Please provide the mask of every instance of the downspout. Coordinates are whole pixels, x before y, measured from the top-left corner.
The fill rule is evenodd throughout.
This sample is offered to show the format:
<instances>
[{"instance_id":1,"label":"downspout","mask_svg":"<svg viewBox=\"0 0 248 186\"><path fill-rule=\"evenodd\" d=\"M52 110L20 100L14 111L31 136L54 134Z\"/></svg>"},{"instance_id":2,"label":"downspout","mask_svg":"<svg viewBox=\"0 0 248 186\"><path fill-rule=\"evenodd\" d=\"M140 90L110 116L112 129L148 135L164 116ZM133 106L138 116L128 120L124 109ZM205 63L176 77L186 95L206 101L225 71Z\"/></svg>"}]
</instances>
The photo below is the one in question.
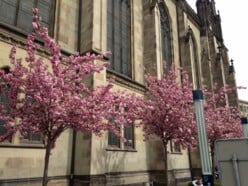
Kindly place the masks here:
<instances>
[{"instance_id":1,"label":"downspout","mask_svg":"<svg viewBox=\"0 0 248 186\"><path fill-rule=\"evenodd\" d=\"M72 186L74 185L75 166L75 162L76 146L76 139L77 133L74 129L72 135L72 146L71 157L71 161L70 174L69 185ZM78 0L79 7L78 14L78 28L77 41L78 39L77 44L77 50L80 54L81 52L81 24L82 8L82 0Z\"/></svg>"},{"instance_id":2,"label":"downspout","mask_svg":"<svg viewBox=\"0 0 248 186\"><path fill-rule=\"evenodd\" d=\"M72 186L74 185L74 181L75 167L75 158L76 142L76 131L73 130L72 137L72 146L71 157L71 161L70 176L69 181L70 181L69 185Z\"/></svg>"}]
</instances>

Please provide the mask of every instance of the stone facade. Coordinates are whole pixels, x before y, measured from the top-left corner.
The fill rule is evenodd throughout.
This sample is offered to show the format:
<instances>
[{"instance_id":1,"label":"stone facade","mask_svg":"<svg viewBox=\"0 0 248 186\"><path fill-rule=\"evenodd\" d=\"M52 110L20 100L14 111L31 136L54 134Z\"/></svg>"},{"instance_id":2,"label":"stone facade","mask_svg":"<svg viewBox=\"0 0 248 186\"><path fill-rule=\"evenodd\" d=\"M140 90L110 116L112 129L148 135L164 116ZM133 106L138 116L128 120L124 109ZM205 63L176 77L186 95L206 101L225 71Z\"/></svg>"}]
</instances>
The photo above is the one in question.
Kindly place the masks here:
<instances>
[{"instance_id":1,"label":"stone facade","mask_svg":"<svg viewBox=\"0 0 248 186\"><path fill-rule=\"evenodd\" d=\"M230 66L227 51L222 39L220 18L214 8L214 0L197 0L197 7L198 13L194 12L185 0L129 0L131 15L131 31L130 44L131 52L130 57L131 73L129 77L109 69L99 74L95 74L88 82L93 86L105 84L110 76L115 76L116 80L114 89L124 89L142 96L144 92L144 66L147 72L155 74L160 78L163 72L163 56L162 51L163 45L161 37L161 20L166 14L168 26L170 58L175 67L182 67L188 71L192 82L195 89L200 89L205 85L211 88L215 82L220 86L228 84L234 87L235 83L234 73L230 71ZM119 148L109 147L107 133L100 138L88 133L75 133L67 130L59 139L54 150L52 151L49 169L50 185L73 185L77 186L90 185L150 185L163 182L163 158L162 144L156 140L144 142L141 128L134 128L134 147L130 149L125 149L122 143ZM77 51L82 54L89 52L104 54L107 49L107 16L108 0L53 0L51 28L50 32L60 45L65 56ZM22 142L17 135L9 142L0 143L0 185L6 186L19 185L40 185L43 168L44 149L42 143ZM192 170L200 168L197 162L198 156L192 155L186 150L174 151L171 145L168 149L168 159L169 175L171 186L177 185L191 179ZM26 34L21 31L14 26L0 20L0 66L4 67L9 65L8 55L11 45L15 44L19 47L18 56L24 57L25 53L23 49ZM227 102L231 105L237 105L237 93L228 96ZM46 52L41 50L37 54L46 57ZM4 1L0 0L0 6Z\"/></svg>"}]
</instances>

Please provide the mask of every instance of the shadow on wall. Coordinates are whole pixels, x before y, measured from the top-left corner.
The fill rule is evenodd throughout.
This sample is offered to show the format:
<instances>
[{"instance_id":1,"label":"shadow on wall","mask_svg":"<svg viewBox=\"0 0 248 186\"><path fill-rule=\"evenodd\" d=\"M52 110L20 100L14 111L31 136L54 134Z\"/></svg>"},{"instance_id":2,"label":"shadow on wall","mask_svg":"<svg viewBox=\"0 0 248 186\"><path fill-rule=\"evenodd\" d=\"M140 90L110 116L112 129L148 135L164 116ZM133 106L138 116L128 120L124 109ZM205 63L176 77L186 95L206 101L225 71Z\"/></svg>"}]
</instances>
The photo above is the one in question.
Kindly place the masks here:
<instances>
[{"instance_id":1,"label":"shadow on wall","mask_svg":"<svg viewBox=\"0 0 248 186\"><path fill-rule=\"evenodd\" d=\"M160 140L156 139L157 140L153 139L146 142L146 146L147 162L148 171L150 174L150 180L153 184L154 185L162 185L165 183L164 174L165 174L164 169L164 157L163 146ZM170 184L175 185L175 180L174 176L170 170L168 174L169 178Z\"/></svg>"},{"instance_id":2,"label":"shadow on wall","mask_svg":"<svg viewBox=\"0 0 248 186\"><path fill-rule=\"evenodd\" d=\"M122 171L126 170L126 165L128 164L127 159L128 161L127 154L129 152L121 151L118 149L111 150L107 150L108 145L107 143L107 139L106 135L104 135L100 138L94 136L91 148L91 152L90 157L90 166L89 175L83 175L80 179L80 184L81 186L81 181L85 183L86 185L90 183L94 185L98 185L100 186L108 184L109 185L121 185L125 183L125 181L122 177L123 175Z\"/></svg>"}]
</instances>

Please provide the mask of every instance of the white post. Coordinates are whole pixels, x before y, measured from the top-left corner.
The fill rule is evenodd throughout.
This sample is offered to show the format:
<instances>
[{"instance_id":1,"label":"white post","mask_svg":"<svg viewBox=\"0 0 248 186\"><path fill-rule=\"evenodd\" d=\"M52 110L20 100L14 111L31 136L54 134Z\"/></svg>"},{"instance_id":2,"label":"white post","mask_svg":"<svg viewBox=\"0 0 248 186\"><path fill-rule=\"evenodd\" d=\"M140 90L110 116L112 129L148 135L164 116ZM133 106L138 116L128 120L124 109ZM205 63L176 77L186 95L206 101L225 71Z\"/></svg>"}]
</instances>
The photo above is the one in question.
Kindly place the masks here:
<instances>
[{"instance_id":1,"label":"white post","mask_svg":"<svg viewBox=\"0 0 248 186\"><path fill-rule=\"evenodd\" d=\"M204 107L203 92L200 90L193 90L193 95L194 105L196 120L197 127L198 133L198 141L199 145L200 155L202 170L203 182L204 186L213 186L213 178L211 166L211 162L210 158L209 147L207 138L207 134L206 130L204 112Z\"/></svg>"}]
</instances>

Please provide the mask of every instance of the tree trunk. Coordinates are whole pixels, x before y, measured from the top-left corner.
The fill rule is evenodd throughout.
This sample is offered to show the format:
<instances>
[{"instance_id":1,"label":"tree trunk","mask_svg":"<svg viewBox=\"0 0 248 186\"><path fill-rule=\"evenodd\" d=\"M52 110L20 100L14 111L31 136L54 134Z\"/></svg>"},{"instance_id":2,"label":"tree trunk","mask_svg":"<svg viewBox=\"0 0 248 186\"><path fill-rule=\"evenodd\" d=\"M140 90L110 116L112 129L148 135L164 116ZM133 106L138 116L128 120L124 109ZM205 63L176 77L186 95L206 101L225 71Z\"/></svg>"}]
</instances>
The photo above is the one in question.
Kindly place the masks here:
<instances>
[{"instance_id":1,"label":"tree trunk","mask_svg":"<svg viewBox=\"0 0 248 186\"><path fill-rule=\"evenodd\" d=\"M211 145L210 149L211 147L210 151L211 149L211 154L212 168L212 175L215 176L215 167L214 154L214 146Z\"/></svg>"},{"instance_id":2,"label":"tree trunk","mask_svg":"<svg viewBox=\"0 0 248 186\"><path fill-rule=\"evenodd\" d=\"M165 185L168 186L170 185L167 183L169 183L168 178L168 166L167 161L168 157L167 152L167 143L165 142L163 142L164 154L164 164L165 168L164 166L165 181Z\"/></svg>"},{"instance_id":3,"label":"tree trunk","mask_svg":"<svg viewBox=\"0 0 248 186\"><path fill-rule=\"evenodd\" d=\"M44 168L43 175L42 186L47 186L48 182L48 171L49 163L51 148L51 142L49 139L46 146L45 157Z\"/></svg>"}]
</instances>

